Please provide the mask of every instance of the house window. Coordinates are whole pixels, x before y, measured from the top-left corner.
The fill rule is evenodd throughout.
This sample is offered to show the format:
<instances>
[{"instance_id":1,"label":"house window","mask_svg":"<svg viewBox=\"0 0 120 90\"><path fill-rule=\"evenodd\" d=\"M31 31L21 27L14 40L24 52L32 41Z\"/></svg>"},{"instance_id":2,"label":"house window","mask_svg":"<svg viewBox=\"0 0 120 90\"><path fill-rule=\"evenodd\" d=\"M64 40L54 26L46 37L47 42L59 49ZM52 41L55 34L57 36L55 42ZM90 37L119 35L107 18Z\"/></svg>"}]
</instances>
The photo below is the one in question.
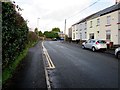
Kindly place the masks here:
<instances>
[{"instance_id":1,"label":"house window","mask_svg":"<svg viewBox=\"0 0 120 90\"><path fill-rule=\"evenodd\" d=\"M110 25L111 23L111 16L107 16L107 25Z\"/></svg>"},{"instance_id":2,"label":"house window","mask_svg":"<svg viewBox=\"0 0 120 90\"><path fill-rule=\"evenodd\" d=\"M87 22L85 22L85 31L87 28Z\"/></svg>"},{"instance_id":3,"label":"house window","mask_svg":"<svg viewBox=\"0 0 120 90\"><path fill-rule=\"evenodd\" d=\"M90 28L92 28L92 23L94 22L90 21Z\"/></svg>"},{"instance_id":4,"label":"house window","mask_svg":"<svg viewBox=\"0 0 120 90\"><path fill-rule=\"evenodd\" d=\"M75 33L73 33L73 39L75 39Z\"/></svg>"},{"instance_id":5,"label":"house window","mask_svg":"<svg viewBox=\"0 0 120 90\"><path fill-rule=\"evenodd\" d=\"M97 19L97 26L100 26L100 19Z\"/></svg>"},{"instance_id":6,"label":"house window","mask_svg":"<svg viewBox=\"0 0 120 90\"><path fill-rule=\"evenodd\" d=\"M87 33L85 31L85 40L87 37Z\"/></svg>"},{"instance_id":7,"label":"house window","mask_svg":"<svg viewBox=\"0 0 120 90\"><path fill-rule=\"evenodd\" d=\"M85 22L85 27L87 27L87 22Z\"/></svg>"},{"instance_id":8,"label":"house window","mask_svg":"<svg viewBox=\"0 0 120 90\"><path fill-rule=\"evenodd\" d=\"M106 40L111 40L111 30L106 30Z\"/></svg>"},{"instance_id":9,"label":"house window","mask_svg":"<svg viewBox=\"0 0 120 90\"><path fill-rule=\"evenodd\" d=\"M118 23L120 23L120 18L117 19L119 19ZM119 11L119 16L117 17L120 17L120 13Z\"/></svg>"},{"instance_id":10,"label":"house window","mask_svg":"<svg viewBox=\"0 0 120 90\"><path fill-rule=\"evenodd\" d=\"M96 32L99 34L99 31Z\"/></svg>"},{"instance_id":11,"label":"house window","mask_svg":"<svg viewBox=\"0 0 120 90\"><path fill-rule=\"evenodd\" d=\"M89 34L89 39L94 39L94 33L90 33L92 34Z\"/></svg>"},{"instance_id":12,"label":"house window","mask_svg":"<svg viewBox=\"0 0 120 90\"><path fill-rule=\"evenodd\" d=\"M80 33L80 39L82 39L82 33Z\"/></svg>"}]
</instances>

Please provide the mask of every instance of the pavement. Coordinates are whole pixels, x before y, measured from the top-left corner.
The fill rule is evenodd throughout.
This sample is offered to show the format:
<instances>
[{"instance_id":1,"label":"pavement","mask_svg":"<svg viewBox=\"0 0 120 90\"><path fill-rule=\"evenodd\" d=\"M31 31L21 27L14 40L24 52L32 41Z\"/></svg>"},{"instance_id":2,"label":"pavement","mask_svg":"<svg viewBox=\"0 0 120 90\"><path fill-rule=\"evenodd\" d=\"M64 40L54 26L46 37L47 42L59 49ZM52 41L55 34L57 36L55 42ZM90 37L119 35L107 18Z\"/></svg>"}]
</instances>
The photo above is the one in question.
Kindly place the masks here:
<instances>
[{"instance_id":1,"label":"pavement","mask_svg":"<svg viewBox=\"0 0 120 90\"><path fill-rule=\"evenodd\" d=\"M27 55L23 61L22 61L20 65L17 69L15 73L12 78L13 79L11 79L4 85L2 86L4 87L1 89L6 90L12 89L10 90L16 89L16 88L21 90L26 89L39 89L43 88L47 89L46 80L45 72L44 67L42 55L42 46L40 40L34 47L30 48Z\"/></svg>"},{"instance_id":2,"label":"pavement","mask_svg":"<svg viewBox=\"0 0 120 90\"><path fill-rule=\"evenodd\" d=\"M115 49L108 49L104 52L106 53L114 55L115 53Z\"/></svg>"}]
</instances>

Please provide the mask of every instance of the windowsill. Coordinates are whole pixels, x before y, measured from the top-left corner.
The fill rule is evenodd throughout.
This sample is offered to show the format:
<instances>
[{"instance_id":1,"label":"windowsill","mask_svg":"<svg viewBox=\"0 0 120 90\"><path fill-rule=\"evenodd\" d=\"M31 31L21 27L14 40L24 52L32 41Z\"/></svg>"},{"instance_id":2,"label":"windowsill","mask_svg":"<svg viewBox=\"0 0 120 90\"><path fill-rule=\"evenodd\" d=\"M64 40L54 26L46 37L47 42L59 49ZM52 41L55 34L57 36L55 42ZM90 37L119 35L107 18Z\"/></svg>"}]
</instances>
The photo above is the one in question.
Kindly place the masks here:
<instances>
[{"instance_id":1,"label":"windowsill","mask_svg":"<svg viewBox=\"0 0 120 90\"><path fill-rule=\"evenodd\" d=\"M110 24L108 24L104 26L106 26L107 27L112 25Z\"/></svg>"},{"instance_id":2,"label":"windowsill","mask_svg":"<svg viewBox=\"0 0 120 90\"><path fill-rule=\"evenodd\" d=\"M98 30L97 33L100 33Z\"/></svg>"},{"instance_id":3,"label":"windowsill","mask_svg":"<svg viewBox=\"0 0 120 90\"><path fill-rule=\"evenodd\" d=\"M101 25L96 25L97 27Z\"/></svg>"},{"instance_id":4,"label":"windowsill","mask_svg":"<svg viewBox=\"0 0 120 90\"><path fill-rule=\"evenodd\" d=\"M116 23L119 24L120 24L120 22Z\"/></svg>"}]
</instances>

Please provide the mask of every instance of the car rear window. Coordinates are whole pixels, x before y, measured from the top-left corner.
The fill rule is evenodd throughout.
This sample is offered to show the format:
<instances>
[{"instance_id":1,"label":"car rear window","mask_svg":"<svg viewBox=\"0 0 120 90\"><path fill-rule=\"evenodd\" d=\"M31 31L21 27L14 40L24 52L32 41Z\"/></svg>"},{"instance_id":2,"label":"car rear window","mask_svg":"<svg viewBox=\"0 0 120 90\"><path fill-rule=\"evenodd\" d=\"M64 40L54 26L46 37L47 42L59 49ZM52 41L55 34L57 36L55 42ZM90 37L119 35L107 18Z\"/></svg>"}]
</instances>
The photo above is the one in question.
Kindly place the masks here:
<instances>
[{"instance_id":1,"label":"car rear window","mask_svg":"<svg viewBox=\"0 0 120 90\"><path fill-rule=\"evenodd\" d=\"M103 40L100 40L96 42L104 44L107 42Z\"/></svg>"}]
</instances>

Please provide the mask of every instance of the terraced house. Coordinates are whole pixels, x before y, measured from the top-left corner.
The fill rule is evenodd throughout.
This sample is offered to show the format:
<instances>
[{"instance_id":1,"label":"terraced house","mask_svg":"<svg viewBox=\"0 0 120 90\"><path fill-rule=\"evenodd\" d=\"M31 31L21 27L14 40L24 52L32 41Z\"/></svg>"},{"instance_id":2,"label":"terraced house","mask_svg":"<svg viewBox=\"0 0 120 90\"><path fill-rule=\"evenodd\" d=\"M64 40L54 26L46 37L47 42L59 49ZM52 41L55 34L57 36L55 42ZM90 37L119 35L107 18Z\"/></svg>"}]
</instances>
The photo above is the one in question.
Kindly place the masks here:
<instances>
[{"instance_id":1,"label":"terraced house","mask_svg":"<svg viewBox=\"0 0 120 90\"><path fill-rule=\"evenodd\" d=\"M101 39L105 40L109 42L113 42L114 45L120 45L120 0L118 0L116 4L112 6L100 11L93 14L87 17L72 25L72 40L81 40L96 39Z\"/></svg>"}]
</instances>

